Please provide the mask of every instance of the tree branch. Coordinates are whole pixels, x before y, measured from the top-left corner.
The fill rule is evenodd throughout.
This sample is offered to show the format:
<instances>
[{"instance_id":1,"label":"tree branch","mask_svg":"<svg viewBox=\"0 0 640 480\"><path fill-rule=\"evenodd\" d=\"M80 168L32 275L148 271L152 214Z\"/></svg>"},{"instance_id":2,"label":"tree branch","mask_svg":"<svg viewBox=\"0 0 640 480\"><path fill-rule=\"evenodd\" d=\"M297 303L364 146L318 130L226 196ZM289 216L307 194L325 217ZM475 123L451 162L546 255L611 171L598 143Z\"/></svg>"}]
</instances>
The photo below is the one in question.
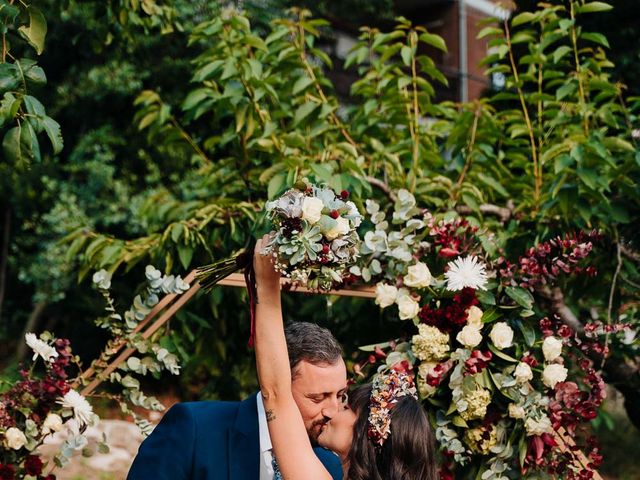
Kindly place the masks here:
<instances>
[{"instance_id":1,"label":"tree branch","mask_svg":"<svg viewBox=\"0 0 640 480\"><path fill-rule=\"evenodd\" d=\"M390 200L394 202L397 200L397 196L395 194L391 189L388 184L380 180L369 176L365 178L371 185L376 187L384 192L388 196Z\"/></svg>"},{"instance_id":2,"label":"tree branch","mask_svg":"<svg viewBox=\"0 0 640 480\"><path fill-rule=\"evenodd\" d=\"M559 287L555 287L551 288L547 287L536 288L536 292L545 299L550 302L551 309L560 319L563 323L571 328L581 336L584 336L584 326L570 308L566 305L563 292Z\"/></svg>"},{"instance_id":3,"label":"tree branch","mask_svg":"<svg viewBox=\"0 0 640 480\"><path fill-rule=\"evenodd\" d=\"M623 243L620 243L620 252L626 257L636 262L640 263L640 252L637 251L627 246Z\"/></svg>"},{"instance_id":4,"label":"tree branch","mask_svg":"<svg viewBox=\"0 0 640 480\"><path fill-rule=\"evenodd\" d=\"M513 213L514 206L512 201L509 200L506 207L501 207L496 205L490 204L483 204L479 206L480 211L484 214L494 215L499 217L502 223L504 223L510 219ZM470 214L474 211L469 207L465 205L456 205L456 211L461 214Z\"/></svg>"}]
</instances>

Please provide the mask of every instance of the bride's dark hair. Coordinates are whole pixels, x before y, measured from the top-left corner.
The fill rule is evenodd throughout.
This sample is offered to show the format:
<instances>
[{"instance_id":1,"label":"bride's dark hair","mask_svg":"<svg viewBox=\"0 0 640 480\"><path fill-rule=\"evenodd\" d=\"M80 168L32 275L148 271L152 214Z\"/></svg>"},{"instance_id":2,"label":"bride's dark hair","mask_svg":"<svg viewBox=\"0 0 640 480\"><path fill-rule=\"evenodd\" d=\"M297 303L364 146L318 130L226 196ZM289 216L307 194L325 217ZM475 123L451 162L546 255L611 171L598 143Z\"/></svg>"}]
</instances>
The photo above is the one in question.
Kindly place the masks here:
<instances>
[{"instance_id":1,"label":"bride's dark hair","mask_svg":"<svg viewBox=\"0 0 640 480\"><path fill-rule=\"evenodd\" d=\"M410 396L402 397L391 411L391 433L380 448L376 449L368 434L369 401L372 388L371 383L355 388L349 395L349 406L358 415L354 426L353 439L348 458L349 462L348 480L437 480L437 474L434 435L425 411L417 400Z\"/></svg>"}]
</instances>

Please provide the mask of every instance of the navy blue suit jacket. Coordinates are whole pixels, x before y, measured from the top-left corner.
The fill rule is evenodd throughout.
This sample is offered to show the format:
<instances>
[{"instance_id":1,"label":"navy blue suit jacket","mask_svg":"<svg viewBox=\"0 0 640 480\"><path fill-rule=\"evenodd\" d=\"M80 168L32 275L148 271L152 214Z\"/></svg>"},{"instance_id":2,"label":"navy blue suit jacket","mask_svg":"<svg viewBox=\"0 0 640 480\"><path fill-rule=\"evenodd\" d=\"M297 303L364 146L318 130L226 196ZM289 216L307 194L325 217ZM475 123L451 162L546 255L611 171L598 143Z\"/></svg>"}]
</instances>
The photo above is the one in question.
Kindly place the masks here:
<instances>
[{"instance_id":1,"label":"navy blue suit jacket","mask_svg":"<svg viewBox=\"0 0 640 480\"><path fill-rule=\"evenodd\" d=\"M241 402L230 402L206 401L176 404L166 414L151 434L142 444L127 477L127 480L259 480L260 452L258 418L256 399L254 395ZM329 451L318 447L314 451L335 480L342 480L342 471L340 461L336 455Z\"/></svg>"}]
</instances>

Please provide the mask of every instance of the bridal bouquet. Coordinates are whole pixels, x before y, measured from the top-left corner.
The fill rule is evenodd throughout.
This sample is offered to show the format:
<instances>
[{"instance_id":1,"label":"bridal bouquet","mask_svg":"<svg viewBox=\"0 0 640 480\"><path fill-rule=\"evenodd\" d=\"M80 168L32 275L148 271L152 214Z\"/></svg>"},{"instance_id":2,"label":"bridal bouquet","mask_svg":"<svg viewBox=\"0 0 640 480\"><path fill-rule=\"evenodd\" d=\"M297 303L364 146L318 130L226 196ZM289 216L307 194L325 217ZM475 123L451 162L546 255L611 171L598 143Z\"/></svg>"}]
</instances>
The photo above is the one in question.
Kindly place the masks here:
<instances>
[{"instance_id":1,"label":"bridal bouquet","mask_svg":"<svg viewBox=\"0 0 640 480\"><path fill-rule=\"evenodd\" d=\"M311 289L327 291L342 283L345 276L349 274L348 269L357 260L360 244L360 240L356 230L362 222L362 217L354 203L348 200L349 194L346 190L338 194L328 187L319 187L302 182L294 188L290 189L279 198L266 204L266 212L273 225L273 231L269 242L265 248L264 253L273 255L276 268L294 284L304 285Z\"/></svg>"}]
</instances>

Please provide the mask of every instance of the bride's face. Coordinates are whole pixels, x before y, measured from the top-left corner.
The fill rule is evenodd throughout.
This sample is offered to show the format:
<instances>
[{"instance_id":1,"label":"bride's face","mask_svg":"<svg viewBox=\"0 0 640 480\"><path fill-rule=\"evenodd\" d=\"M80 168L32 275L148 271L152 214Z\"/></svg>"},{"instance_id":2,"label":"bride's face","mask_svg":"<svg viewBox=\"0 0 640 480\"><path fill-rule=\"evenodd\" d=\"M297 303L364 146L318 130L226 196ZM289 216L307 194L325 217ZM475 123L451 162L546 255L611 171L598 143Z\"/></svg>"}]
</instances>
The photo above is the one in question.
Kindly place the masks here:
<instances>
[{"instance_id":1,"label":"bride's face","mask_svg":"<svg viewBox=\"0 0 640 480\"><path fill-rule=\"evenodd\" d=\"M347 406L340 410L323 428L318 438L318 444L332 451L337 454L342 458L346 458L352 444L353 434L353 430L357 417L356 413Z\"/></svg>"}]
</instances>

